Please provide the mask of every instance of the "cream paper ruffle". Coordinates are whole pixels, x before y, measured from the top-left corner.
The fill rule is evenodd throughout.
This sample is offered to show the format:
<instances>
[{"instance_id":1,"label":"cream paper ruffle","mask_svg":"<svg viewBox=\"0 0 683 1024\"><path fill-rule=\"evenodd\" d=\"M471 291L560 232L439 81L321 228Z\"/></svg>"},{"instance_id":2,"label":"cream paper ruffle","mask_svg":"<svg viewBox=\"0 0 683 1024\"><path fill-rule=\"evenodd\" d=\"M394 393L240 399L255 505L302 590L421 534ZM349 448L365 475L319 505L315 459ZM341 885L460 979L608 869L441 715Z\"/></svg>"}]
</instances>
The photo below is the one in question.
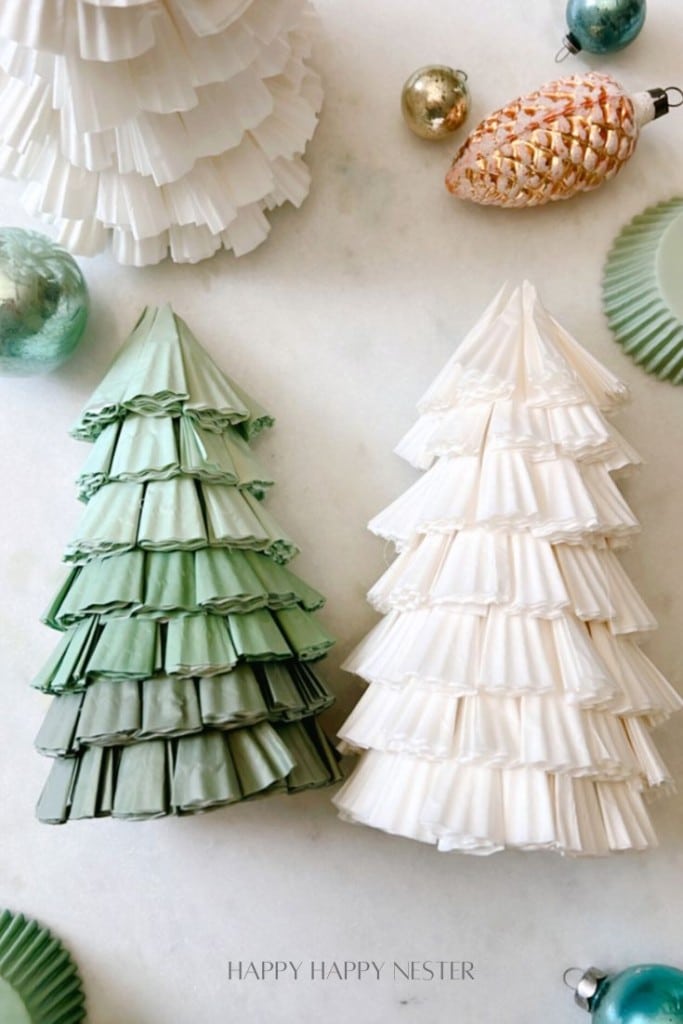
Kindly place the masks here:
<instances>
[{"instance_id":1,"label":"cream paper ruffle","mask_svg":"<svg viewBox=\"0 0 683 1024\"><path fill-rule=\"evenodd\" d=\"M585 708L606 707L618 714L635 711L659 718L681 707L678 696L631 637L616 637L604 623L582 624L569 614L551 619L511 614L494 607L484 616L453 608L440 607L406 612L392 611L375 626L345 661L343 667L371 682L399 688L415 681L428 691L438 690L457 695L492 694L500 697L545 694Z\"/></svg>"},{"instance_id":2,"label":"cream paper ruffle","mask_svg":"<svg viewBox=\"0 0 683 1024\"><path fill-rule=\"evenodd\" d=\"M532 285L526 282L518 289L505 285L477 323L460 344L451 358L418 403L420 413L449 409L459 402L481 402L513 398L534 408L591 403L607 413L629 398L628 388L572 338L543 308Z\"/></svg>"},{"instance_id":3,"label":"cream paper ruffle","mask_svg":"<svg viewBox=\"0 0 683 1024\"><path fill-rule=\"evenodd\" d=\"M311 9L305 0L255 0L220 4L180 3L176 0L144 0L132 5L94 5L86 0L75 0L57 14L47 0L27 0L9 5L0 13L0 169L27 182L26 203L32 212L57 222L60 241L85 256L102 249L111 233L114 254L121 262L141 265L163 259L169 253L174 260L196 262L224 246L241 255L260 244L270 231L265 212L287 201L299 206L309 190L309 174L301 156L315 129L322 98L320 81L308 64L311 41Z\"/></svg>"},{"instance_id":4,"label":"cream paper ruffle","mask_svg":"<svg viewBox=\"0 0 683 1024\"><path fill-rule=\"evenodd\" d=\"M367 680L370 687L339 731L343 752L363 752L360 763L335 800L344 818L435 844L439 849L486 853L509 847L598 854L651 845L655 837L641 798L644 787L668 787L671 778L650 737L650 729L683 707L683 701L638 646L641 635L657 625L614 553L639 527L611 475L640 464L640 457L604 417L628 396L626 388L568 335L543 309L531 284L502 290L422 398L419 419L399 444L396 452L425 473L370 523L370 530L394 543L399 554L370 591L367 599L384 616L348 657L343 667Z\"/></svg>"},{"instance_id":5,"label":"cream paper ruffle","mask_svg":"<svg viewBox=\"0 0 683 1024\"><path fill-rule=\"evenodd\" d=\"M466 527L479 525L498 530L528 528L534 536L554 542L579 541L588 536L626 539L639 529L639 524L605 467L598 463L581 465L564 456L536 462L527 460L522 452L487 450L480 456L443 457L401 496L370 522L369 530L394 542L399 551L419 534L434 532L451 533Z\"/></svg>"},{"instance_id":6,"label":"cream paper ruffle","mask_svg":"<svg viewBox=\"0 0 683 1024\"><path fill-rule=\"evenodd\" d=\"M452 534L430 533L419 537L398 556L368 593L368 601L380 612L438 606L463 606L485 616L490 605L500 606L510 614L524 613L545 618L559 617L567 607L582 621L606 621L615 633L643 632L656 629L656 621L631 582L615 554L605 545L585 547L575 544L551 544L527 532L509 533L474 527Z\"/></svg>"},{"instance_id":7,"label":"cream paper ruffle","mask_svg":"<svg viewBox=\"0 0 683 1024\"><path fill-rule=\"evenodd\" d=\"M387 692L383 687L372 684L338 733L346 749L369 749L410 754L428 760L449 760L459 764L501 769L538 768L550 773L592 778L613 779L645 778L651 787L670 783L670 777L650 737L647 723L636 715L619 718L610 711L585 709L547 696L500 697L484 695L457 697L436 691L429 694L414 684Z\"/></svg>"},{"instance_id":8,"label":"cream paper ruffle","mask_svg":"<svg viewBox=\"0 0 683 1024\"><path fill-rule=\"evenodd\" d=\"M526 850L553 850L567 854L596 856L629 850L645 850L658 842L643 801L641 785L633 781L598 781L545 772L541 769L497 769L462 765L452 761L429 761L408 755L371 750L363 754L353 774L333 799L343 818L437 846L440 851L457 851L475 854L490 854L510 847Z\"/></svg>"},{"instance_id":9,"label":"cream paper ruffle","mask_svg":"<svg viewBox=\"0 0 683 1024\"><path fill-rule=\"evenodd\" d=\"M490 401L459 404L447 410L427 413L420 417L396 447L394 452L419 469L429 469L436 458L446 455L478 455L482 453L485 438L489 451L516 449L523 451L528 459L539 460L553 458L559 453L581 461L603 461L617 470L640 464L640 457L596 408L586 403L560 405L553 407L530 407L507 398Z\"/></svg>"}]
</instances>

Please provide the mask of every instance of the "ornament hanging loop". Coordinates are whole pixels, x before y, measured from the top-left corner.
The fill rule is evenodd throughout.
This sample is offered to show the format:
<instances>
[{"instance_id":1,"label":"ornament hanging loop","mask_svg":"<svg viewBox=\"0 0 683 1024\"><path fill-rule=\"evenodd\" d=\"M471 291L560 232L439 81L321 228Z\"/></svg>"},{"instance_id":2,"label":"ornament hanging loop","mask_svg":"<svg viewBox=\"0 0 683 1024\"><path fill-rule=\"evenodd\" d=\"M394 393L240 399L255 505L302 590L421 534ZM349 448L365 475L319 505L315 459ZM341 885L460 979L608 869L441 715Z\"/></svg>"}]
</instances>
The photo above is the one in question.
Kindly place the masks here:
<instances>
[{"instance_id":1,"label":"ornament hanging loop","mask_svg":"<svg viewBox=\"0 0 683 1024\"><path fill-rule=\"evenodd\" d=\"M672 109L683 106L683 89L677 86L669 86L664 88L658 87L646 91L652 99L653 109L653 119L656 119L666 114Z\"/></svg>"},{"instance_id":2,"label":"ornament hanging loop","mask_svg":"<svg viewBox=\"0 0 683 1024\"><path fill-rule=\"evenodd\" d=\"M563 39L563 44L555 55L555 63L563 63L570 55L576 55L581 49L581 45L576 37L572 32L568 32Z\"/></svg>"},{"instance_id":3,"label":"ornament hanging loop","mask_svg":"<svg viewBox=\"0 0 683 1024\"><path fill-rule=\"evenodd\" d=\"M576 991L577 985L584 972L583 968L577 967L568 967L563 974L563 983L574 992ZM569 976L574 973L578 974L578 978L576 983L572 983L569 979Z\"/></svg>"}]
</instances>

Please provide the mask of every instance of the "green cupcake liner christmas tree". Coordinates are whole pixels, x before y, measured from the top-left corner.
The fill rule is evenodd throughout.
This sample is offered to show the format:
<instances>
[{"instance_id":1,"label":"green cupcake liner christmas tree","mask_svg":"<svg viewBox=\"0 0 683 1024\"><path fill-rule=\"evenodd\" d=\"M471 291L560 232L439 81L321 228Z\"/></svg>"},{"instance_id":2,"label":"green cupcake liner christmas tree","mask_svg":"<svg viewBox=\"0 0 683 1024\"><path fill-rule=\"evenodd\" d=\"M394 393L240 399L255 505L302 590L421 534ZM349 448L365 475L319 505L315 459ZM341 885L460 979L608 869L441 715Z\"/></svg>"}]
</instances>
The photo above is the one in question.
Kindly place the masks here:
<instances>
[{"instance_id":1,"label":"green cupcake liner christmas tree","mask_svg":"<svg viewBox=\"0 0 683 1024\"><path fill-rule=\"evenodd\" d=\"M325 598L286 567L298 549L261 503L272 482L251 451L249 441L274 420L218 368L169 306L146 309L71 433L94 444L77 484L86 509L64 556L71 567L43 619L64 635L33 684L54 697L36 742L40 752L55 759L37 807L39 820L52 823L109 815L132 820L197 812L272 792L293 792L338 781L337 759L316 719L334 700L310 664L323 656L334 642L313 615Z\"/></svg>"}]
</instances>

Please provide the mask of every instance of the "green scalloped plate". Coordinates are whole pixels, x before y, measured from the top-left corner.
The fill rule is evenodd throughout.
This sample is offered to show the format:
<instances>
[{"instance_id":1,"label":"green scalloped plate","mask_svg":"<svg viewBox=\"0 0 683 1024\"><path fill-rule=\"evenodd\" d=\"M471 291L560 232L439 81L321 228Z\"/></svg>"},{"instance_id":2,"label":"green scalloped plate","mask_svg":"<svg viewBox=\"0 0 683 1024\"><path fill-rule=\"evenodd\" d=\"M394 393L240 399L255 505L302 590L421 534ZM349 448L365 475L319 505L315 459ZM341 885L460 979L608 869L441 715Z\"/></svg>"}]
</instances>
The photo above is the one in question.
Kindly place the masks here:
<instances>
[{"instance_id":1,"label":"green scalloped plate","mask_svg":"<svg viewBox=\"0 0 683 1024\"><path fill-rule=\"evenodd\" d=\"M85 1018L85 1004L82 985L76 964L58 939L34 920L3 910L0 914L0 1021L4 1024L80 1024Z\"/></svg>"},{"instance_id":2,"label":"green scalloped plate","mask_svg":"<svg viewBox=\"0 0 683 1024\"><path fill-rule=\"evenodd\" d=\"M677 384L683 383L683 197L677 197L649 208L634 218L617 236L607 257L603 275L603 305L608 321L617 341L631 357L649 373Z\"/></svg>"}]
</instances>

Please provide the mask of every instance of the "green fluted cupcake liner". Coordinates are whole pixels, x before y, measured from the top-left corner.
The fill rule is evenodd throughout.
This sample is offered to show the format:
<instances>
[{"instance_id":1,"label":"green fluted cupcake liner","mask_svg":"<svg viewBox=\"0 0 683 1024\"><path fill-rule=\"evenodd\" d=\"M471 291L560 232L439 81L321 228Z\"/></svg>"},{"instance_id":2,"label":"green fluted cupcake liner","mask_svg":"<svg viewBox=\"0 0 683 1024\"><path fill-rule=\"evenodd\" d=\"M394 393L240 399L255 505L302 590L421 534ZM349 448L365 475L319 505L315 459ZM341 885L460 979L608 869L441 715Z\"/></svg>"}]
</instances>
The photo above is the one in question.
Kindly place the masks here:
<instances>
[{"instance_id":1,"label":"green fluted cupcake liner","mask_svg":"<svg viewBox=\"0 0 683 1024\"><path fill-rule=\"evenodd\" d=\"M608 321L617 341L632 358L648 372L677 384L683 383L683 292L681 288L683 277L683 198L675 198L649 208L634 218L617 236L608 255L603 274L603 305Z\"/></svg>"},{"instance_id":2,"label":"green fluted cupcake liner","mask_svg":"<svg viewBox=\"0 0 683 1024\"><path fill-rule=\"evenodd\" d=\"M260 610L240 615L187 615L161 623L146 619L113 619L103 622L96 618L83 620L67 631L32 684L48 694L84 689L88 683L99 678L144 680L158 674L186 676L207 676L230 672L241 661L256 662L289 660L310 661L322 657L335 641L311 614L297 606L276 611Z\"/></svg>"},{"instance_id":3,"label":"green fluted cupcake liner","mask_svg":"<svg viewBox=\"0 0 683 1024\"><path fill-rule=\"evenodd\" d=\"M87 746L121 746L157 738L167 738L199 733L206 729L233 729L264 721L292 721L318 714L333 705L333 697L323 682L307 665L291 661L282 663L240 664L232 672L200 679L156 676L146 680L97 680L84 691L55 696L36 739L36 746L41 753L56 757L72 756Z\"/></svg>"},{"instance_id":4,"label":"green fluted cupcake liner","mask_svg":"<svg viewBox=\"0 0 683 1024\"><path fill-rule=\"evenodd\" d=\"M139 549L100 560L94 560L71 570L42 619L55 629L67 629L88 616L98 615L104 618L136 616L160 619L204 612L219 614L244 613L264 608L275 610L298 605L308 612L324 606L324 597L285 567L259 552L217 548L206 548L193 552L152 552Z\"/></svg>"},{"instance_id":5,"label":"green fluted cupcake liner","mask_svg":"<svg viewBox=\"0 0 683 1024\"><path fill-rule=\"evenodd\" d=\"M167 305L159 308L148 307L143 313L132 333L119 351L110 369L87 403L72 431L73 436L86 440L95 440L107 425L131 413L157 417L186 415L206 429L221 432L229 426L236 426L245 437L250 437L273 422L269 414L218 368L197 341L185 323Z\"/></svg>"},{"instance_id":6,"label":"green fluted cupcake liner","mask_svg":"<svg viewBox=\"0 0 683 1024\"><path fill-rule=\"evenodd\" d=\"M123 747L89 747L75 757L57 759L53 764L37 808L38 819L47 823L63 823L68 820L106 816L131 820L161 817L170 814L190 814L276 792L292 792L330 785L340 779L337 757L315 720L280 724L262 723L228 732L212 730L174 740L154 739Z\"/></svg>"},{"instance_id":7,"label":"green fluted cupcake liner","mask_svg":"<svg viewBox=\"0 0 683 1024\"><path fill-rule=\"evenodd\" d=\"M249 493L234 487L204 483L188 477L174 477L144 484L129 482L104 484L88 503L75 534L66 549L64 561L82 563L93 558L126 551L139 547L148 550L194 550L208 546L223 546L263 551L278 562L288 562L299 549L280 527L265 507Z\"/></svg>"},{"instance_id":8,"label":"green fluted cupcake liner","mask_svg":"<svg viewBox=\"0 0 683 1024\"><path fill-rule=\"evenodd\" d=\"M236 428L229 427L222 433L208 431L187 417L166 418L131 415L124 419L112 422L102 430L77 480L80 499L87 501L103 486L112 482L145 482L168 479L181 475L191 476L208 483L232 485L246 490L260 500L273 482Z\"/></svg>"},{"instance_id":9,"label":"green fluted cupcake liner","mask_svg":"<svg viewBox=\"0 0 683 1024\"><path fill-rule=\"evenodd\" d=\"M22 915L5 910L0 913L0 1021L4 1024L78 1024L85 1019L85 1001L81 982L76 965L68 952L49 930Z\"/></svg>"}]
</instances>

